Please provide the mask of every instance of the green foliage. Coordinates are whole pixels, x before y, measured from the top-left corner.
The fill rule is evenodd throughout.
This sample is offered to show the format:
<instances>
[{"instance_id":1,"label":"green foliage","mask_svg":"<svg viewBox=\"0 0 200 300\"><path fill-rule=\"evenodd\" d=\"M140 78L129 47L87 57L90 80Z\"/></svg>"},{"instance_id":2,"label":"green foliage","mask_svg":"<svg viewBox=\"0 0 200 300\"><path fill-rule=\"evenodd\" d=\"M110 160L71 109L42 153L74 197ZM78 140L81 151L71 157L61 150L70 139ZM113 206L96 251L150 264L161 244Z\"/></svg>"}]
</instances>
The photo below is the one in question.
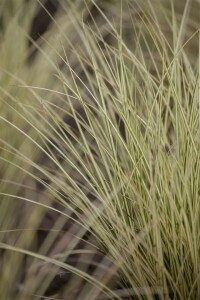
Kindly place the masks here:
<instances>
[{"instance_id":1,"label":"green foliage","mask_svg":"<svg viewBox=\"0 0 200 300\"><path fill-rule=\"evenodd\" d=\"M0 285L2 299L41 299L55 282L60 271L71 275L62 288L49 292L51 299L89 300L104 299L198 299L200 295L200 214L199 95L199 36L198 1L129 1L94 2L90 0L84 4L80 1L60 1L60 8L45 36L32 46L37 48L36 56L29 63L27 60L32 50L27 48L27 38L30 26L28 19L22 27L17 16L5 16L4 21L8 26L1 25L3 42L0 52L3 56L1 68L0 126L1 198L0 244L2 251L0 263L1 272ZM52 213L56 218L41 242L38 238L38 230L42 230L42 223L47 213ZM20 6L19 16L24 13L27 3ZM19 45L17 49L11 46L15 39ZM76 256L75 266L69 261ZM33 16L34 6L29 13ZM101 255L96 262L95 255ZM91 236L86 240L88 231ZM93 263L93 270L88 266Z\"/></svg>"}]
</instances>

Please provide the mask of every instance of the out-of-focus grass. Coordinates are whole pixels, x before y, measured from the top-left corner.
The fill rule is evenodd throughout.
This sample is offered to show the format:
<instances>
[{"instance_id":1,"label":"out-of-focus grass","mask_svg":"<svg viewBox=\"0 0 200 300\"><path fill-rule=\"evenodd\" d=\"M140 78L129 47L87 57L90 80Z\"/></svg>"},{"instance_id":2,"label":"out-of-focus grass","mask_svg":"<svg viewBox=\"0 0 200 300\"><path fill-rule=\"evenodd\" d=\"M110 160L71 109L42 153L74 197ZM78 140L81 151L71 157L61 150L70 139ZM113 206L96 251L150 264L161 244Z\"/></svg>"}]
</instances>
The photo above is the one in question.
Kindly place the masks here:
<instances>
[{"instance_id":1,"label":"out-of-focus grass","mask_svg":"<svg viewBox=\"0 0 200 300\"><path fill-rule=\"evenodd\" d=\"M200 219L199 193L200 189L199 124L199 36L198 1L131 1L101 2L101 8L92 1L80 2L60 1L60 8L44 38L34 45L38 50L33 62L27 62L31 49L27 50L27 36L34 7L21 1L21 6L13 10L13 16L3 12L5 25L1 24L2 53L1 78L1 134L1 227L1 275L0 286L2 299L34 299L42 297L55 280L55 275L62 271L74 274L59 291L52 292L52 299L103 299L198 299L200 295L200 241L199 237ZM50 211L58 218L42 243L37 241L37 230L45 213ZM85 247L78 246L80 241L85 239L86 231L92 234ZM98 262L94 260L94 252L105 253ZM77 265L72 265L68 260L76 256ZM95 262L97 266L91 271L88 264ZM23 23L20 16L29 11ZM11 47L15 41L19 44L18 48ZM65 230L65 222L71 222ZM37 182L42 186L38 191Z\"/></svg>"}]
</instances>

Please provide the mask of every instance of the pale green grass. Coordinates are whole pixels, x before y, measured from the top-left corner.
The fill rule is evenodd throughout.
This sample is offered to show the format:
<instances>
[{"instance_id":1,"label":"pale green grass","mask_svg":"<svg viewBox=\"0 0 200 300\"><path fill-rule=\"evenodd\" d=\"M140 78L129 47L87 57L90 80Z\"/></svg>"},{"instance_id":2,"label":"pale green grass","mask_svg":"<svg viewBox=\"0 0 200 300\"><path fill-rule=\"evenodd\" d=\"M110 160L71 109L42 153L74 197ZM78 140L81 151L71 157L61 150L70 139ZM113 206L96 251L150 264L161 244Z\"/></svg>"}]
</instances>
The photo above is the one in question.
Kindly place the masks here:
<instances>
[{"instance_id":1,"label":"pale green grass","mask_svg":"<svg viewBox=\"0 0 200 300\"><path fill-rule=\"evenodd\" d=\"M181 1L162 1L129 1L103 2L102 9L92 1L80 2L61 1L61 9L53 20L52 26L37 46L38 53L33 65L29 66L25 63L28 54L25 45L20 58L20 69L11 69L5 63L0 72L9 79L10 84L1 84L1 111L0 122L4 129L1 133L1 181L1 247L4 251L1 257L1 280L0 286L2 299L41 299L60 267L74 275L61 291L49 299L91 300L102 299L123 299L127 296L131 299L200 299L200 166L199 143L200 139L199 56L199 19L197 14L199 1ZM41 245L37 250L36 231L46 211L53 211L58 214L57 221ZM104 251L105 255L97 265L92 275L88 275L88 266L92 261L92 254L99 250ZM88 230L93 234L83 249L77 249L78 243ZM77 268L65 262L69 255L80 253ZM97 20L90 15L90 23L85 21L93 4L99 12ZM70 218L73 222L68 232L62 233L63 224ZM36 189L37 180L45 187L41 192ZM26 30L21 30L21 38L26 39ZM54 207L55 202L60 204L58 209ZM67 122L73 120L73 128ZM104 40L109 33L109 42ZM10 32L17 30L15 25ZM11 83L16 86L10 90Z\"/></svg>"}]
</instances>

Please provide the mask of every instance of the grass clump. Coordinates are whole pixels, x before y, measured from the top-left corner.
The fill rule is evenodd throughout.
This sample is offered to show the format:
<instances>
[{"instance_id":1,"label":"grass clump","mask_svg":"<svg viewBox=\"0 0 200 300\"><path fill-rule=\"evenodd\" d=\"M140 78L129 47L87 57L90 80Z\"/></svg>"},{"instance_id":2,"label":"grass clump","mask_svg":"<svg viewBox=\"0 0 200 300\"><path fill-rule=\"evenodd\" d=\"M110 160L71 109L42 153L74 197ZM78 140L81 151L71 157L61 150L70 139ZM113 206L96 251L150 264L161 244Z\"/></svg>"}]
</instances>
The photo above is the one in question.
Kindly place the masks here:
<instances>
[{"instance_id":1,"label":"grass clump","mask_svg":"<svg viewBox=\"0 0 200 300\"><path fill-rule=\"evenodd\" d=\"M29 81L25 76L26 61L22 63L23 71L18 83L19 98L7 93L7 86L3 90L2 103L18 123L2 114L1 121L9 130L10 139L16 133L17 145L24 141L24 148L17 147L12 140L7 141L4 134L1 138L1 160L8 171L2 174L3 187L1 193L2 216L11 216L2 219L1 234L2 259L1 264L4 299L11 299L15 293L17 300L47 297L54 299L138 299L198 299L200 295L200 208L199 105L199 25L197 11L198 1L175 2L169 1L124 2L120 1L100 2L88 1L84 4L80 2L60 1L60 9L44 39L34 44L38 49L36 58L30 67L34 74L41 74L41 78ZM28 105L22 101L21 93L28 93L31 99ZM47 226L45 217L50 214L53 222ZM20 213L14 214L13 204L16 210L23 209L23 220ZM16 190L10 178L21 187ZM10 105L5 100L5 94L9 96ZM40 73L43 68L50 73ZM55 77L48 76L54 72ZM4 289L3 285L12 287ZM9 152L10 161L6 158Z\"/></svg>"}]
</instances>

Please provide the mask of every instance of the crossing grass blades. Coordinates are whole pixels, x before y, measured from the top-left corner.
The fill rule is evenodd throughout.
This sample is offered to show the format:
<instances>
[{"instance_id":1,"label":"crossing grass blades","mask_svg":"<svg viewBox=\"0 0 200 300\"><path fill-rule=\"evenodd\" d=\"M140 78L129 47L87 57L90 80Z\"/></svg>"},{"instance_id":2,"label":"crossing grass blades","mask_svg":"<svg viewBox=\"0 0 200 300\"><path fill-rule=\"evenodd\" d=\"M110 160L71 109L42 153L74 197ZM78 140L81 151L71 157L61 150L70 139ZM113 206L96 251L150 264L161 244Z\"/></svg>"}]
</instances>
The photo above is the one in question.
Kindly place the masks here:
<instances>
[{"instance_id":1,"label":"crossing grass blades","mask_svg":"<svg viewBox=\"0 0 200 300\"><path fill-rule=\"evenodd\" d=\"M0 246L1 250L0 267L0 289L1 299L31 300L36 299L68 299L73 300L130 299L200 299L200 160L199 143L200 139L199 72L199 0L173 1L92 1L60 1L57 11L52 17L42 2L38 4L33 1L12 1L2 1L0 33L1 42L0 85L0 181ZM33 40L29 34L34 14L40 8L52 19L46 31L39 39Z\"/></svg>"}]
</instances>

